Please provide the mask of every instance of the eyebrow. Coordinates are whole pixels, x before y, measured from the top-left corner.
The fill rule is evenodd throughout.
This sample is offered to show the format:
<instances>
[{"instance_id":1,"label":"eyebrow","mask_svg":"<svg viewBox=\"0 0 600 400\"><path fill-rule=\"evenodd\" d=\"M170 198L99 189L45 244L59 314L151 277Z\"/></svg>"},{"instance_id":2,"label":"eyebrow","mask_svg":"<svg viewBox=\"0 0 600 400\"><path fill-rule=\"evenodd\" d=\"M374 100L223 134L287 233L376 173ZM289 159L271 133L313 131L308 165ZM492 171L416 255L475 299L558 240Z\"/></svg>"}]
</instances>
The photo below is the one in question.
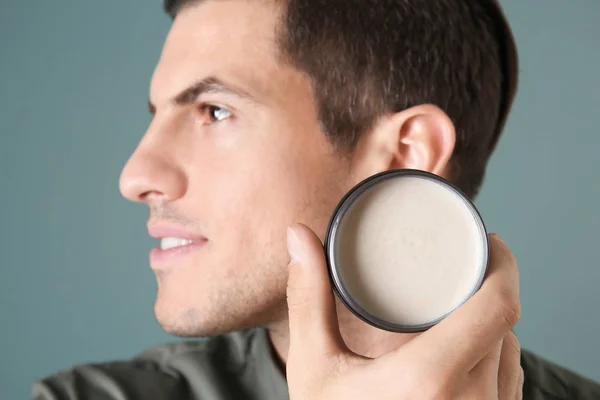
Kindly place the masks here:
<instances>
[{"instance_id":1,"label":"eyebrow","mask_svg":"<svg viewBox=\"0 0 600 400\"><path fill-rule=\"evenodd\" d=\"M210 76L193 84L176 95L171 101L174 104L180 106L190 105L196 102L199 96L205 93L226 93L249 101L256 104L260 103L257 99L246 91L233 85L226 83L214 76ZM150 101L148 101L148 109L151 114L154 115L156 111L156 106Z\"/></svg>"}]
</instances>

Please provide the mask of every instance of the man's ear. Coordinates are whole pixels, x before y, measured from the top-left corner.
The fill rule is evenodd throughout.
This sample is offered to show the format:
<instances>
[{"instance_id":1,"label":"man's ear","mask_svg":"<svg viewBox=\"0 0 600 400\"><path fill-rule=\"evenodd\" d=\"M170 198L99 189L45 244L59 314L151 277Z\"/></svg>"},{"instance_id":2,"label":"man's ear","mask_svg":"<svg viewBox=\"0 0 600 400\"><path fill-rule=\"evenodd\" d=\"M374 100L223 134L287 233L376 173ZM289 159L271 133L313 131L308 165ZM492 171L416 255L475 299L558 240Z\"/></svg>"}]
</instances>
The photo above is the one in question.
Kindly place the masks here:
<instances>
[{"instance_id":1,"label":"man's ear","mask_svg":"<svg viewBox=\"0 0 600 400\"><path fill-rule=\"evenodd\" d=\"M354 173L358 181L380 172L393 169L417 169L433 173L440 176L448 177L449 173L448 164L454 150L456 136L454 125L444 111L434 105L419 105L403 111L381 117L370 131L362 137L358 144L353 163Z\"/></svg>"}]
</instances>

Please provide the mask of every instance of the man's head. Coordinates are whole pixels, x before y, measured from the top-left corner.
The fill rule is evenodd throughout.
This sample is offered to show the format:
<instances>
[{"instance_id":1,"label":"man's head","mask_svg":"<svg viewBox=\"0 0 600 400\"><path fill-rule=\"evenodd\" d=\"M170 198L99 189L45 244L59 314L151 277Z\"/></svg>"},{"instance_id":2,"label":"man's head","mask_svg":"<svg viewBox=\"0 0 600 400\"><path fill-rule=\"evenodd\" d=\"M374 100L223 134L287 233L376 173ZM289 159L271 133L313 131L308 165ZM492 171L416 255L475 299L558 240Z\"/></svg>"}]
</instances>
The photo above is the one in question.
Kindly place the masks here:
<instances>
[{"instance_id":1,"label":"man's head","mask_svg":"<svg viewBox=\"0 0 600 400\"><path fill-rule=\"evenodd\" d=\"M154 236L190 238L194 244L165 251L154 251L152 262L159 286L155 312L166 331L181 335L208 335L251 326L268 324L285 317L286 262L285 230L292 222L304 222L321 235L338 200L355 184L370 175L392 168L424 169L451 179L469 195L475 196L509 108L515 80L507 71L516 64L511 38L491 2L455 0L175 0L166 2L167 11L175 18L150 88L150 110L154 116L150 127L122 173L121 190L130 200L146 202L150 208L149 229Z\"/></svg>"}]
</instances>

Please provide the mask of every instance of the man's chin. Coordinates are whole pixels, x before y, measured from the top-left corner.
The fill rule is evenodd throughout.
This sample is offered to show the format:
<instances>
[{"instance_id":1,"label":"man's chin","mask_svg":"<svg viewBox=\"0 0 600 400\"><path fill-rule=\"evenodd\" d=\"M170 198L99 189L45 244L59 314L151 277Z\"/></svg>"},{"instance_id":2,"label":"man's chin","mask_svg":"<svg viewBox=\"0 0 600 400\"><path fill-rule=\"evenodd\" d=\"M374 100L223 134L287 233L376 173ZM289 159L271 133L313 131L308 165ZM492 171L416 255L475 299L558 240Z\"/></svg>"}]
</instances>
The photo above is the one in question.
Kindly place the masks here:
<instances>
[{"instance_id":1,"label":"man's chin","mask_svg":"<svg viewBox=\"0 0 600 400\"><path fill-rule=\"evenodd\" d=\"M182 324L174 323L166 323L159 321L159 323L164 331L168 334L174 336L184 338L192 338L209 337L216 336L232 332L238 329L232 329L208 328L204 326L187 326Z\"/></svg>"},{"instance_id":2,"label":"man's chin","mask_svg":"<svg viewBox=\"0 0 600 400\"><path fill-rule=\"evenodd\" d=\"M169 307L157 300L154 308L156 320L165 332L173 336L190 338L195 337L202 337L215 336L241 330L268 325L276 321L273 320L283 317L283 309L281 314L272 312L279 307L270 308L268 312L231 313L231 307L229 312L211 311L208 307L201 309L190 307Z\"/></svg>"},{"instance_id":3,"label":"man's chin","mask_svg":"<svg viewBox=\"0 0 600 400\"><path fill-rule=\"evenodd\" d=\"M238 330L238 327L230 323L229 324L217 315L210 315L206 312L200 312L196 309L191 307L182 308L176 307L168 307L157 302L155 306L155 316L157 321L164 331L169 334L180 337L199 337L214 336Z\"/></svg>"},{"instance_id":4,"label":"man's chin","mask_svg":"<svg viewBox=\"0 0 600 400\"><path fill-rule=\"evenodd\" d=\"M223 288L215 293L214 288L206 287L199 287L192 291L181 283L177 286L169 286L165 283L159 284L154 307L155 318L166 333L181 337L198 337L215 336L231 332L257 327L270 325L287 319L287 305L285 291L285 280L278 290L273 289L268 292L259 294L242 290L238 288Z\"/></svg>"}]
</instances>

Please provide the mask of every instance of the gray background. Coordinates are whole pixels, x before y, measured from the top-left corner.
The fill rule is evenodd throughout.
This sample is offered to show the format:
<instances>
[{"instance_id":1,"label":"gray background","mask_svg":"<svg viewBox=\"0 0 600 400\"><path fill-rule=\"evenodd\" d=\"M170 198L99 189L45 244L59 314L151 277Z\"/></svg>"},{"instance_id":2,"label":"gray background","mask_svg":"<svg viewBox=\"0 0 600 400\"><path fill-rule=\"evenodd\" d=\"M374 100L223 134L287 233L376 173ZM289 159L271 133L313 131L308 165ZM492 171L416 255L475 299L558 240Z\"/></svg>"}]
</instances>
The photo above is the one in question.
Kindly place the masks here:
<instances>
[{"instance_id":1,"label":"gray background","mask_svg":"<svg viewBox=\"0 0 600 400\"><path fill-rule=\"evenodd\" d=\"M0 1L0 235L0 399L26 399L33 379L77 363L130 357L146 347L173 339L162 332L152 316L155 284L146 256L153 242L145 232L146 208L125 202L118 193L118 173L150 121L145 108L148 83L170 22L160 11L159 2L58 0ZM504 4L515 31L521 54L522 87L503 140L492 160L486 182L478 204L489 227L503 236L519 259L521 272L523 317L517 329L522 345L594 379L600 379L599 261L598 256L600 185L598 175L600 140L598 121L600 102L600 0L504 0Z\"/></svg>"}]
</instances>

